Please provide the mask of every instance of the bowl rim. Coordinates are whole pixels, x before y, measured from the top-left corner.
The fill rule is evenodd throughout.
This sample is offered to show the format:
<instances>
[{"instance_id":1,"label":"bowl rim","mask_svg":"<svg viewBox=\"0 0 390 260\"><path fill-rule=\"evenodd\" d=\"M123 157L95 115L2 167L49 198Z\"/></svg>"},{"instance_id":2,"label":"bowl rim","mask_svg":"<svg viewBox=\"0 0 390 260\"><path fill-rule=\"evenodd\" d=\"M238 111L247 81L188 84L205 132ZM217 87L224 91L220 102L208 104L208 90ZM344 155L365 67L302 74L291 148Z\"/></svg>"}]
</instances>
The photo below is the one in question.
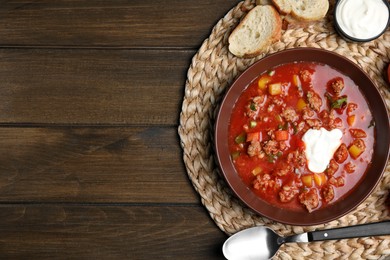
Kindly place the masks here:
<instances>
[{"instance_id":1,"label":"bowl rim","mask_svg":"<svg viewBox=\"0 0 390 260\"><path fill-rule=\"evenodd\" d=\"M382 2L386 5L389 15L387 23L385 27L379 34L369 38L357 38L352 36L348 34L340 27L337 16L337 10L339 6L340 2L340 0L336 0L335 6L334 9L334 17L333 17L335 29L344 39L355 42L368 42L376 39L383 35L390 25L390 3L386 0L382 0Z\"/></svg>"},{"instance_id":2,"label":"bowl rim","mask_svg":"<svg viewBox=\"0 0 390 260\"><path fill-rule=\"evenodd\" d=\"M223 177L236 197L247 206L262 216L281 223L300 226L319 225L337 219L351 212L363 202L374 190L382 178L390 153L390 130L389 115L383 98L371 78L357 65L345 57L334 52L318 48L300 47L277 52L264 57L250 66L235 79L226 92L219 106L214 127L214 147L217 164ZM372 161L369 172L375 172L376 175L365 174L357 185L363 182L370 185L365 189L353 189L353 200L350 193L330 205L310 213L295 212L273 206L262 200L256 195L242 182L233 165L227 147L227 128L229 124L231 111L241 93L257 76L271 68L283 64L301 61L309 61L326 64L350 77L356 83L367 101L376 123L374 151ZM361 77L364 86L362 90L361 84L356 82L355 77ZM345 73L350 69L353 73ZM380 143L384 143L389 145L377 145ZM370 103L369 100L376 100ZM382 131L377 131L378 127ZM378 138L382 139L378 143Z\"/></svg>"}]
</instances>

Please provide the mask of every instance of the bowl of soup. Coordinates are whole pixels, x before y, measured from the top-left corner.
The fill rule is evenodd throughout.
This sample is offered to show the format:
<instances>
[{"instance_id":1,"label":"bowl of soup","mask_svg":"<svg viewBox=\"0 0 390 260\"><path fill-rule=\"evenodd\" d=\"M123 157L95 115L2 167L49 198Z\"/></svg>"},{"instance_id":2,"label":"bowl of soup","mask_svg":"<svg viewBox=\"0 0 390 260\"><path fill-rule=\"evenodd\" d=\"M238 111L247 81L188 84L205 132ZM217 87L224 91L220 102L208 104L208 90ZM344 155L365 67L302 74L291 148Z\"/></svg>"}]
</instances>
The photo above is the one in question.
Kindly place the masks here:
<instances>
[{"instance_id":1,"label":"bowl of soup","mask_svg":"<svg viewBox=\"0 0 390 260\"><path fill-rule=\"evenodd\" d=\"M255 63L240 75L229 88L223 99L216 119L214 143L217 160L223 176L235 195L249 207L259 214L282 223L296 225L312 225L324 223L337 219L353 210L368 197L381 179L388 159L390 138L389 119L385 103L374 83L359 67L345 57L329 51L313 48L295 48L269 55Z\"/></svg>"}]
</instances>

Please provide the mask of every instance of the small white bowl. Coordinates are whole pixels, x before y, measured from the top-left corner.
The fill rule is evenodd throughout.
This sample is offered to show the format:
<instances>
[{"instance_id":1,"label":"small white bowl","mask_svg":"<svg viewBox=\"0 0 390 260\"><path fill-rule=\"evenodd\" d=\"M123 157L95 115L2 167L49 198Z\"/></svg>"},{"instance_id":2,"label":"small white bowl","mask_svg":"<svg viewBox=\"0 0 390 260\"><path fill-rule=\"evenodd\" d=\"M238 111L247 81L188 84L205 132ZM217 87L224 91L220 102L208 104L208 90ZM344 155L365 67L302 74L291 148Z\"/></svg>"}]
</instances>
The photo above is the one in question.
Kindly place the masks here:
<instances>
[{"instance_id":1,"label":"small white bowl","mask_svg":"<svg viewBox=\"0 0 390 260\"><path fill-rule=\"evenodd\" d=\"M368 42L373 40L381 36L387 29L389 25L390 21L390 3L386 0L370 0L373 1L383 2L386 7L387 15L387 19L382 19L382 24L374 23L375 28L383 29L380 31L376 31L369 35L360 36L356 34L363 34L358 32L353 33L352 28L357 30L362 29L367 26L370 21L374 22L375 18L379 13L373 10L374 6L367 3L371 1L363 0L337 0L334 11L334 22L336 31L345 39L348 41L357 42ZM353 10L353 5L357 8L361 10ZM356 19L357 17L356 24L353 24L353 19ZM361 8L359 4L362 4Z\"/></svg>"}]
</instances>

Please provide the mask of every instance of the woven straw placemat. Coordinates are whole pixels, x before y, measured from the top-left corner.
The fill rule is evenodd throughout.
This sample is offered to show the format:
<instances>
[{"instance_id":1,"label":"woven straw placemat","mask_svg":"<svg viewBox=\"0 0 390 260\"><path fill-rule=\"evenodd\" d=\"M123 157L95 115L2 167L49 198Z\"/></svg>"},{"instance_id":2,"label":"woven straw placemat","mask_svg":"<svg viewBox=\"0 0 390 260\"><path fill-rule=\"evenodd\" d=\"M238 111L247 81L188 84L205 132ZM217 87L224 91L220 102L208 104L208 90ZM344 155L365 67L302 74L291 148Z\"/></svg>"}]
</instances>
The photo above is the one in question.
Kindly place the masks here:
<instances>
[{"instance_id":1,"label":"woven straw placemat","mask_svg":"<svg viewBox=\"0 0 390 260\"><path fill-rule=\"evenodd\" d=\"M266 225L272 228L281 235L289 235L313 230L366 223L386 220L390 218L389 192L390 188L390 165L388 164L384 177L374 192L367 200L351 213L339 219L323 225L305 227L285 225L274 222L257 214L236 199L224 180L219 174L212 147L213 126L216 109L226 90L237 76L256 61L268 54L295 47L312 47L326 49L345 56L360 66L376 83L389 108L390 108L390 92L387 84L384 79L384 70L390 59L390 30L378 39L367 43L351 43L344 40L336 33L333 27L333 11L334 1L330 1L329 15L324 19L306 27L290 29L283 31L281 40L271 45L265 53L253 59L242 59L234 56L227 50L227 38L243 16L255 5L254 1L246 0L229 11L215 26L210 35L203 43L193 59L188 72L178 132L180 137L184 155L184 161L188 175L194 187L199 194L202 202L219 228L228 234L232 234L240 230L257 225ZM352 239L343 240L336 242L332 241L283 245L274 259L382 259L390 255L390 236Z\"/></svg>"}]
</instances>

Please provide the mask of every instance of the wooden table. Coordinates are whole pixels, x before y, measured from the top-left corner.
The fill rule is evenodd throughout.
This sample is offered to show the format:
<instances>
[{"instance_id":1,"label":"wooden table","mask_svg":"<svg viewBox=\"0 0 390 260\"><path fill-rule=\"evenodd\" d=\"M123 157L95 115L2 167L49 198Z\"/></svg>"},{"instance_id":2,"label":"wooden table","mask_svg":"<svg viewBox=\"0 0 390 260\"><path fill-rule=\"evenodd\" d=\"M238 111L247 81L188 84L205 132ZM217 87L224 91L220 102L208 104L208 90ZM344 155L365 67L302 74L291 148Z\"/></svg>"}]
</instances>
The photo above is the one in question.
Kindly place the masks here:
<instances>
[{"instance_id":1,"label":"wooden table","mask_svg":"<svg viewBox=\"0 0 390 260\"><path fill-rule=\"evenodd\" d=\"M221 246L227 237L212 221L191 184L182 160L182 152L177 131L187 71L192 58L217 21L240 1L218 0L188 1L176 0L132 1L66 0L8 1L0 0L0 254L2 259L18 258L31 259L63 258L92 259L222 259Z\"/></svg>"}]
</instances>

